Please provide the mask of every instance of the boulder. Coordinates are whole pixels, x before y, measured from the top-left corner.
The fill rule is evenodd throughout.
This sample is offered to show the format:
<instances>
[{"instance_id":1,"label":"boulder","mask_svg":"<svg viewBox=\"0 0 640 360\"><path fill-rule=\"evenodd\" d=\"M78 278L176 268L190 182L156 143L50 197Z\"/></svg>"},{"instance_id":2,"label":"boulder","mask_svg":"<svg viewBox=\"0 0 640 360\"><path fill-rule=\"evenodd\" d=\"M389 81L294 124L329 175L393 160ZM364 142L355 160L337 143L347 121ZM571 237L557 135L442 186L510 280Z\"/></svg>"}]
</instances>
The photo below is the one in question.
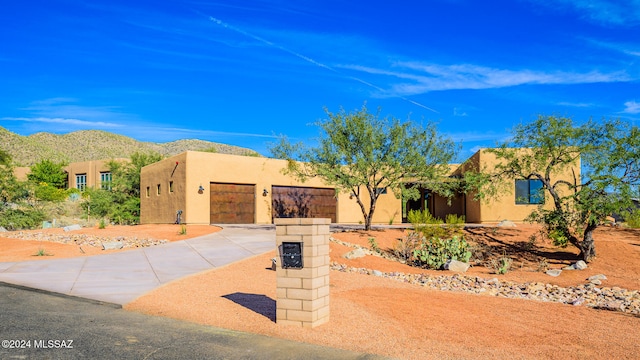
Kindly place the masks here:
<instances>
[{"instance_id":1,"label":"boulder","mask_svg":"<svg viewBox=\"0 0 640 360\"><path fill-rule=\"evenodd\" d=\"M7 232L7 231L4 227L0 226L0 232Z\"/></svg>"},{"instance_id":2,"label":"boulder","mask_svg":"<svg viewBox=\"0 0 640 360\"><path fill-rule=\"evenodd\" d=\"M355 249L343 255L343 258L348 259L352 259L361 258L365 256L366 254L363 249Z\"/></svg>"},{"instance_id":3,"label":"boulder","mask_svg":"<svg viewBox=\"0 0 640 360\"><path fill-rule=\"evenodd\" d=\"M546 271L546 274L550 276L557 277L562 273L562 270L558 269L553 269Z\"/></svg>"},{"instance_id":4,"label":"boulder","mask_svg":"<svg viewBox=\"0 0 640 360\"><path fill-rule=\"evenodd\" d=\"M574 264L575 269L580 270L588 269L586 268L588 267L585 261L581 260Z\"/></svg>"},{"instance_id":5,"label":"boulder","mask_svg":"<svg viewBox=\"0 0 640 360\"><path fill-rule=\"evenodd\" d=\"M122 249L124 245L122 242L105 242L107 243L102 243L103 250L109 250Z\"/></svg>"},{"instance_id":6,"label":"boulder","mask_svg":"<svg viewBox=\"0 0 640 360\"><path fill-rule=\"evenodd\" d=\"M83 228L78 224L73 224L75 225L70 225L63 228L64 231L66 232L75 230L79 230Z\"/></svg>"},{"instance_id":7,"label":"boulder","mask_svg":"<svg viewBox=\"0 0 640 360\"><path fill-rule=\"evenodd\" d=\"M586 280L591 282L595 280L607 280L607 277L603 274L596 274L598 275L594 275L588 278Z\"/></svg>"},{"instance_id":8,"label":"boulder","mask_svg":"<svg viewBox=\"0 0 640 360\"><path fill-rule=\"evenodd\" d=\"M447 270L457 272L465 272L469 269L470 265L470 264L463 262L455 260L448 260L444 265L444 269Z\"/></svg>"},{"instance_id":9,"label":"boulder","mask_svg":"<svg viewBox=\"0 0 640 360\"><path fill-rule=\"evenodd\" d=\"M516 224L514 222L507 220L503 220L496 226L501 227L516 227Z\"/></svg>"}]
</instances>

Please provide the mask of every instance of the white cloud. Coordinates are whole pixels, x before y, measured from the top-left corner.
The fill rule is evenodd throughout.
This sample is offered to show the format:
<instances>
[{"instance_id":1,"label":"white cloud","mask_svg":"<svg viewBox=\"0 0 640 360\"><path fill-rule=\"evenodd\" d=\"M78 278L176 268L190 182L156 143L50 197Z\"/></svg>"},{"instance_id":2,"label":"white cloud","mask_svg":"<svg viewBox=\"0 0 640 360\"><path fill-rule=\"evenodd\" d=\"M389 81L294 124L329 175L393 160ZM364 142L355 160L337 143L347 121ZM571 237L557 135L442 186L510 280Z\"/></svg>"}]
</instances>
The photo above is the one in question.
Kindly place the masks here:
<instances>
[{"instance_id":1,"label":"white cloud","mask_svg":"<svg viewBox=\"0 0 640 360\"><path fill-rule=\"evenodd\" d=\"M582 108L587 108L596 106L595 104L589 103L580 103L564 102L560 102L556 105L571 107Z\"/></svg>"},{"instance_id":2,"label":"white cloud","mask_svg":"<svg viewBox=\"0 0 640 360\"><path fill-rule=\"evenodd\" d=\"M640 0L591 0L587 1L583 0L530 0L531 2L551 8L557 11L573 11L577 13L586 21L605 25L628 26L632 26L640 24Z\"/></svg>"},{"instance_id":3,"label":"white cloud","mask_svg":"<svg viewBox=\"0 0 640 360\"><path fill-rule=\"evenodd\" d=\"M22 117L3 117L2 120L9 121L37 122L46 123L51 123L68 125L81 126L87 126L107 128L120 127L124 125L114 123L102 122L97 122L81 120L77 119L65 118L56 118L38 117L34 118Z\"/></svg>"},{"instance_id":4,"label":"white cloud","mask_svg":"<svg viewBox=\"0 0 640 360\"><path fill-rule=\"evenodd\" d=\"M562 71L551 72L537 71L525 69L521 70L500 69L469 64L444 65L415 62L396 62L394 65L399 71L391 71L356 65L342 65L341 67L370 74L389 77L390 88L380 96L406 96L426 93L433 91L472 89L486 89L535 84L566 84L603 83L625 81L629 81L630 77L624 72L603 73L596 71L584 73L560 72ZM407 81L396 82L398 79Z\"/></svg>"},{"instance_id":5,"label":"white cloud","mask_svg":"<svg viewBox=\"0 0 640 360\"><path fill-rule=\"evenodd\" d=\"M468 115L465 110L455 107L454 106L453 112L453 116L456 117L467 117Z\"/></svg>"},{"instance_id":6,"label":"white cloud","mask_svg":"<svg viewBox=\"0 0 640 360\"><path fill-rule=\"evenodd\" d=\"M624 103L625 107L625 108L622 113L635 114L639 114L640 112L640 102L632 101L628 101Z\"/></svg>"}]
</instances>

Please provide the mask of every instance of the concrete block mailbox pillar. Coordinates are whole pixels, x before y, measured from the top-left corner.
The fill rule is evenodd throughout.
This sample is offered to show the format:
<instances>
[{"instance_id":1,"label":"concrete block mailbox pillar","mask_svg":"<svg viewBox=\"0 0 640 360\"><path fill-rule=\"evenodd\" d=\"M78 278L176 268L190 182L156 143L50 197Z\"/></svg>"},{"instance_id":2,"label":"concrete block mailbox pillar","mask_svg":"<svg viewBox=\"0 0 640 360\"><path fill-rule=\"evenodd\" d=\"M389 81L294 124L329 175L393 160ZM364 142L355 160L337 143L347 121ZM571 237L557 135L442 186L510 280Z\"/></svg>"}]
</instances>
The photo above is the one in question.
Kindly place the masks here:
<instances>
[{"instance_id":1,"label":"concrete block mailbox pillar","mask_svg":"<svg viewBox=\"0 0 640 360\"><path fill-rule=\"evenodd\" d=\"M293 325L305 327L315 327L329 321L329 280L330 264L329 255L330 219L318 218L278 218L273 220L276 226L276 244L278 252L276 259L277 293L276 320L277 324Z\"/></svg>"}]
</instances>

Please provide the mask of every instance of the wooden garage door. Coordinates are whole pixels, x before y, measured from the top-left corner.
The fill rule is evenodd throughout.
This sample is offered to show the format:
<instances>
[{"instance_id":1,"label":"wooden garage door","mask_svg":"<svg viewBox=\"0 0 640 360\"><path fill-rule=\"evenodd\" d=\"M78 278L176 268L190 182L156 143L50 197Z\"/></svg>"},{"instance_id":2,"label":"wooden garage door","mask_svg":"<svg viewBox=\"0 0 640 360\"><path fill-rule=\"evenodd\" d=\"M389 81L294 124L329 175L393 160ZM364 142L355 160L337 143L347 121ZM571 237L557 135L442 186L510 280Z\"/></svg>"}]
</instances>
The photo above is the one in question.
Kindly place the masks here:
<instances>
[{"instance_id":1,"label":"wooden garage door","mask_svg":"<svg viewBox=\"0 0 640 360\"><path fill-rule=\"evenodd\" d=\"M210 223L215 224L253 224L255 221L255 186L244 184L232 184L210 183Z\"/></svg>"},{"instance_id":2,"label":"wooden garage door","mask_svg":"<svg viewBox=\"0 0 640 360\"><path fill-rule=\"evenodd\" d=\"M272 186L272 213L274 218L300 217L319 218L330 218L332 222L336 223L336 216L337 202L334 189L284 186Z\"/></svg>"}]
</instances>

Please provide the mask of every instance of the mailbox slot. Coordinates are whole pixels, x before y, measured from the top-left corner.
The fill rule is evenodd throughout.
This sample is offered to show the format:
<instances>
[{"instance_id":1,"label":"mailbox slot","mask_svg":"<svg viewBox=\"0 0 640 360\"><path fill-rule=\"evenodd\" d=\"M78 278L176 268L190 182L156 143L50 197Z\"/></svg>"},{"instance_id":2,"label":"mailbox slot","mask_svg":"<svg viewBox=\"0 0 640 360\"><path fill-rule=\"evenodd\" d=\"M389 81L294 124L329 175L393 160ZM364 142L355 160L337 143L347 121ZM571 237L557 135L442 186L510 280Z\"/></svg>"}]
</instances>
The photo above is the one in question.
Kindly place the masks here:
<instances>
[{"instance_id":1,"label":"mailbox slot","mask_svg":"<svg viewBox=\"0 0 640 360\"><path fill-rule=\"evenodd\" d=\"M282 267L286 269L303 269L302 242L283 242L282 245L281 255L282 261Z\"/></svg>"}]
</instances>

